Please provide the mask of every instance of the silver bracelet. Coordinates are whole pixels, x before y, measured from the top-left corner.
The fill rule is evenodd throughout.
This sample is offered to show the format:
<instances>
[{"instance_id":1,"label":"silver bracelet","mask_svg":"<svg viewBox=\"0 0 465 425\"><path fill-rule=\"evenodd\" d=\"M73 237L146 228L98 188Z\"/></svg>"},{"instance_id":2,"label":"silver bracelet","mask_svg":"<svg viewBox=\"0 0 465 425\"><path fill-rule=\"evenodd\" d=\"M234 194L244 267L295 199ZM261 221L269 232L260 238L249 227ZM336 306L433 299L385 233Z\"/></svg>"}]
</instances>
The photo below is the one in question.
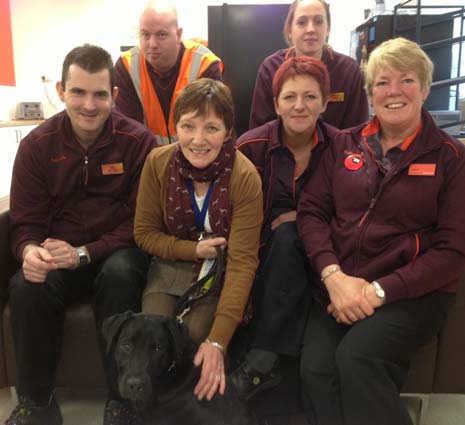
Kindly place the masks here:
<instances>
[{"instance_id":1,"label":"silver bracelet","mask_svg":"<svg viewBox=\"0 0 465 425\"><path fill-rule=\"evenodd\" d=\"M212 341L207 338L204 342L213 346L217 348L224 353L224 347L219 343Z\"/></svg>"},{"instance_id":2,"label":"silver bracelet","mask_svg":"<svg viewBox=\"0 0 465 425\"><path fill-rule=\"evenodd\" d=\"M330 276L335 273L342 270L341 269L339 266L334 266L327 270L327 272L323 275L321 277L321 282L325 283L325 280Z\"/></svg>"}]
</instances>

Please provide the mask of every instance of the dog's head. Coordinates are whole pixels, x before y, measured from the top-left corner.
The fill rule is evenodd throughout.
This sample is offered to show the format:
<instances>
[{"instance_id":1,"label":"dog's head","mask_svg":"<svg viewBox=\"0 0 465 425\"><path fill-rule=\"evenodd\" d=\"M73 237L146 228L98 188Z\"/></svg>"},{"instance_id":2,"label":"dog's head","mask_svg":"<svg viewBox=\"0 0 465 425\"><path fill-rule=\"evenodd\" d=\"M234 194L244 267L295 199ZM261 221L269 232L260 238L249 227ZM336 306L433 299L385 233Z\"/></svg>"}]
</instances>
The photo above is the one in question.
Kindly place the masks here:
<instances>
[{"instance_id":1,"label":"dog's head","mask_svg":"<svg viewBox=\"0 0 465 425\"><path fill-rule=\"evenodd\" d=\"M107 318L103 324L102 333L107 343L107 354L115 356L118 372L118 383L121 396L132 401L136 408L143 409L151 399L157 398L158 388L161 381L168 379L170 374L175 370L177 364L182 361L185 352L190 342L188 335L187 328L172 318L162 316L145 314L135 314L130 311Z\"/></svg>"}]
</instances>

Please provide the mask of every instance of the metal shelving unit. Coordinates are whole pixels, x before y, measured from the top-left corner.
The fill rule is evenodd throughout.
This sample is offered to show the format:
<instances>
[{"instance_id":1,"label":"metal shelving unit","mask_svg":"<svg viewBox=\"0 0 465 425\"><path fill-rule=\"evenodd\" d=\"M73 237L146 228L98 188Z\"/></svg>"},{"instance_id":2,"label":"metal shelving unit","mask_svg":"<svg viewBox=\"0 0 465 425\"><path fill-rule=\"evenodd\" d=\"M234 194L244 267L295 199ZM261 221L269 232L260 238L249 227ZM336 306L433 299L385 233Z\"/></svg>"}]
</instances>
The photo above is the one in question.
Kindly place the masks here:
<instances>
[{"instance_id":1,"label":"metal shelving unit","mask_svg":"<svg viewBox=\"0 0 465 425\"><path fill-rule=\"evenodd\" d=\"M455 111L460 110L460 85L465 83L465 76L462 70L462 65L463 51L465 40L465 6L451 5L422 5L421 0L408 0L403 3L399 4L394 7L394 11L393 32L394 36L406 31L405 27L401 28L399 27L401 19L404 15L402 11L407 10L411 11L414 10L416 15L415 26L411 29L415 31L415 41L429 54L435 50L446 48L450 46L451 51L454 45L457 45L457 64L456 75L433 81L431 89L432 93L436 90L449 88L450 97L455 97ZM432 42L426 42L422 39L428 28L428 26L437 25L442 21L447 22L451 21L458 22L458 36L443 39ZM439 126L442 128L448 128L458 126L463 126L465 123L464 115L462 119L445 124ZM428 12L434 11L434 20L428 19ZM465 87L462 96L465 96ZM455 90L455 94L451 95Z\"/></svg>"}]
</instances>

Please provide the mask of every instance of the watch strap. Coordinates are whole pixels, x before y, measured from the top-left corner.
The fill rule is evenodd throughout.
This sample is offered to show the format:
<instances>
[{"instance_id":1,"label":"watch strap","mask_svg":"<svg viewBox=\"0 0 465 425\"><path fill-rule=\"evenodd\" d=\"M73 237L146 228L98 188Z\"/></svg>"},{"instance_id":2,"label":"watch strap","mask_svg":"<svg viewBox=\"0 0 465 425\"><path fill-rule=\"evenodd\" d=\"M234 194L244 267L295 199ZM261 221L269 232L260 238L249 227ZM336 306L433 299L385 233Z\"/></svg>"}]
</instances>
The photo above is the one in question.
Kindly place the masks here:
<instances>
[{"instance_id":1,"label":"watch strap","mask_svg":"<svg viewBox=\"0 0 465 425\"><path fill-rule=\"evenodd\" d=\"M90 263L90 259L87 252L85 248L81 246L82 247L77 247L78 260L78 264L76 265L81 266L86 265Z\"/></svg>"}]
</instances>

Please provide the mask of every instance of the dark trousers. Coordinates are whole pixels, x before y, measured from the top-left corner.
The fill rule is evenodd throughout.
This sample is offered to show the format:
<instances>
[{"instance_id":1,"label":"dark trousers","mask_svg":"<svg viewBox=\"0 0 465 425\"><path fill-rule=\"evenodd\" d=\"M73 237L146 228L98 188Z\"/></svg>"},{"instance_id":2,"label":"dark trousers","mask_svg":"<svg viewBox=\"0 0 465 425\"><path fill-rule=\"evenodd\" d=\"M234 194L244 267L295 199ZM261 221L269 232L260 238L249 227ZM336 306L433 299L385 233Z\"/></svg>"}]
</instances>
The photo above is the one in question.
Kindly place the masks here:
<instances>
[{"instance_id":1,"label":"dark trousers","mask_svg":"<svg viewBox=\"0 0 465 425\"><path fill-rule=\"evenodd\" d=\"M301 345L309 308L312 300L310 290L308 262L299 239L295 222L285 222L274 231L264 250L261 254L259 270L253 288L254 313L251 325L252 339L252 347L266 350L285 355L296 356L300 354Z\"/></svg>"},{"instance_id":2,"label":"dark trousers","mask_svg":"<svg viewBox=\"0 0 465 425\"><path fill-rule=\"evenodd\" d=\"M304 345L301 357L301 372L304 406L310 423L321 425L411 425L411 420L400 398L400 393L407 375L410 360L419 347L429 341L439 330L455 298L454 294L437 291L416 299L404 300L385 305L375 311L374 315L349 326L338 324L331 315L327 314L324 307L316 302L310 312L304 338Z\"/></svg>"},{"instance_id":3,"label":"dark trousers","mask_svg":"<svg viewBox=\"0 0 465 425\"><path fill-rule=\"evenodd\" d=\"M140 311L142 292L145 286L149 260L147 255L137 248L129 248L117 251L103 262L99 264L92 264L73 270L56 270L49 273L44 283L31 283L25 280L21 269L11 278L9 288L12 329L16 359L17 391L19 395L26 396L40 402L47 402L52 391L55 373L61 351L63 322L66 308L71 302L92 294L92 303L97 329L97 333L109 390L111 398L118 394L116 369L114 359L110 356L105 356L105 343L101 334L101 325L103 320L111 315L129 310Z\"/></svg>"}]
</instances>

